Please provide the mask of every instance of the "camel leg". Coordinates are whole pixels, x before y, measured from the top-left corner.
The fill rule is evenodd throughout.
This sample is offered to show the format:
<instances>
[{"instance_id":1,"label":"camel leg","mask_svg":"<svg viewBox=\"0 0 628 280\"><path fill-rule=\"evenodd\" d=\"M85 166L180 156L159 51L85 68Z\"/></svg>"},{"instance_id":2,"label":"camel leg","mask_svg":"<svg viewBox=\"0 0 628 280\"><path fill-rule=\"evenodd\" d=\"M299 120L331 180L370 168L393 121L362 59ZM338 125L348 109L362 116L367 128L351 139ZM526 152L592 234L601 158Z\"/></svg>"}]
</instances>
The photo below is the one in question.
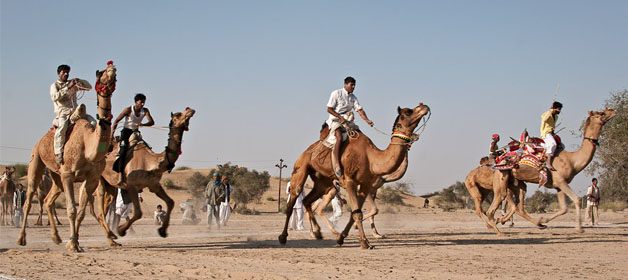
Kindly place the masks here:
<instances>
[{"instance_id":1,"label":"camel leg","mask_svg":"<svg viewBox=\"0 0 628 280\"><path fill-rule=\"evenodd\" d=\"M518 194L519 202L516 206L516 213L523 218L534 224L540 229L545 229L546 227L547 226L541 224L536 220L529 216L529 215L525 210L524 206L525 196L527 191L527 187L524 183L520 182L521 185L517 187L518 191Z\"/></svg>"},{"instance_id":2,"label":"camel leg","mask_svg":"<svg viewBox=\"0 0 628 280\"><path fill-rule=\"evenodd\" d=\"M127 189L127 190L133 204L133 215L130 220L127 221L122 225L118 227L118 232L121 236L125 236L127 231L135 221L141 218L142 214L138 196L136 189L130 188ZM174 202L172 202L172 205L174 205ZM165 220L164 223L165 225Z\"/></svg>"},{"instance_id":3,"label":"camel leg","mask_svg":"<svg viewBox=\"0 0 628 280\"><path fill-rule=\"evenodd\" d=\"M148 188L164 201L167 207L167 211L161 226L158 230L159 235L164 238L167 237L167 229L169 225L169 222L172 211L174 207L174 202L167 194L163 188L160 184L157 184L157 188L154 192L153 189Z\"/></svg>"},{"instance_id":4,"label":"camel leg","mask_svg":"<svg viewBox=\"0 0 628 280\"><path fill-rule=\"evenodd\" d=\"M322 196L322 200L318 205L314 211L319 217L323 219L332 234L337 235L338 233L335 229L331 222L329 220L323 213L324 208L328 205L336 194L336 188L332 187L326 194Z\"/></svg>"},{"instance_id":5,"label":"camel leg","mask_svg":"<svg viewBox=\"0 0 628 280\"><path fill-rule=\"evenodd\" d=\"M468 191L473 199L475 208L475 212L477 216L481 218L485 225L488 229L492 229L493 228L486 217L485 218L485 213L482 208L482 201L483 203L485 197L484 196L480 191L476 183L472 181L468 180L465 183L466 186Z\"/></svg>"},{"instance_id":6,"label":"camel leg","mask_svg":"<svg viewBox=\"0 0 628 280\"><path fill-rule=\"evenodd\" d=\"M291 184L290 190L291 194L290 199L286 206L286 218L283 230L281 234L278 237L280 244L285 245L287 241L289 220L292 213L292 209L296 201L297 196L292 194L294 189L295 194L297 189L299 194L302 190L308 175L306 166L301 166L303 159L303 154L297 161L293 169L292 176L290 184ZM312 213L311 209L311 205L312 201L308 200L312 192L306 196L303 202L305 208L308 214L308 218L311 226ZM307 200L310 204L304 204Z\"/></svg>"},{"instance_id":7,"label":"camel leg","mask_svg":"<svg viewBox=\"0 0 628 280\"><path fill-rule=\"evenodd\" d=\"M59 219L57 214L55 206L54 208L53 206L52 211L53 213L57 223L57 225L62 225L62 224Z\"/></svg>"},{"instance_id":8,"label":"camel leg","mask_svg":"<svg viewBox=\"0 0 628 280\"><path fill-rule=\"evenodd\" d=\"M54 222L50 223L52 221L53 217L52 218L53 212L56 216L55 202L58 197L62 192L59 186L61 186L61 179L59 175L51 173L51 177L54 183L52 185L50 190L44 199L44 203L46 207L49 223L49 227L51 232L52 240L55 244L60 244L62 241L58 233L58 231Z\"/></svg>"},{"instance_id":9,"label":"camel leg","mask_svg":"<svg viewBox=\"0 0 628 280\"><path fill-rule=\"evenodd\" d=\"M64 191L66 199L66 209L70 225L70 238L66 246L66 250L73 252L79 252L78 243L78 235L76 229L76 219L77 215L76 202L73 185L74 179L74 174L70 171L65 171L67 172L62 172L61 176L62 184Z\"/></svg>"},{"instance_id":10,"label":"camel leg","mask_svg":"<svg viewBox=\"0 0 628 280\"><path fill-rule=\"evenodd\" d=\"M93 204L93 198L89 197L93 195L93 192L97 186L97 180L85 181L82 185L80 189L79 196L79 205L76 218L76 228L75 233L76 231L75 251L80 252L84 251L80 246L78 239L80 235L79 232L80 228L80 224L81 224L85 216L85 212L86 208L91 200Z\"/></svg>"},{"instance_id":11,"label":"camel leg","mask_svg":"<svg viewBox=\"0 0 628 280\"><path fill-rule=\"evenodd\" d=\"M513 194L517 193L518 195L518 189L512 190L509 186L506 190L505 200L506 199L507 200L508 210L505 215L499 218L497 218L496 223L502 224L503 225L513 216L516 211L517 210L515 201L513 198Z\"/></svg>"},{"instance_id":12,"label":"camel leg","mask_svg":"<svg viewBox=\"0 0 628 280\"><path fill-rule=\"evenodd\" d=\"M376 191L369 193L366 197L366 201L371 205L369 213L366 214L363 218L363 220L369 219L370 221L370 225L373 237L376 238L380 239L385 238L385 236L378 233L377 229L376 228L374 220L374 216L378 214L378 210L379 211L375 202L376 192L378 191L374 190Z\"/></svg>"},{"instance_id":13,"label":"camel leg","mask_svg":"<svg viewBox=\"0 0 628 280\"><path fill-rule=\"evenodd\" d=\"M322 240L323 239L320 226L317 221L313 209L312 204L320 198L324 196L329 190L324 187L326 185L330 186L332 182L326 182L324 183L319 180L314 180L314 186L312 191L306 195L303 201L303 206L307 214L310 227L310 235L318 240ZM320 207L324 207L321 202L317 208Z\"/></svg>"},{"instance_id":14,"label":"camel leg","mask_svg":"<svg viewBox=\"0 0 628 280\"><path fill-rule=\"evenodd\" d=\"M337 236L337 244L341 246L344 242L344 239L348 234L354 222L357 222L360 236L361 249L372 249L374 248L369 242L364 232L363 223L362 225L363 215L361 209L363 204L366 197L366 192L363 191L357 192L357 187L356 183L350 180L345 180L345 188L348 194L349 202L351 206L352 210L351 217L345 228L341 234Z\"/></svg>"},{"instance_id":15,"label":"camel leg","mask_svg":"<svg viewBox=\"0 0 628 280\"><path fill-rule=\"evenodd\" d=\"M26 200L23 207L24 214L24 218L22 222L22 226L17 242L18 245L25 246L26 244L26 226L29 213L32 206L32 201L42 177L44 171L45 165L41 160L36 149L35 149L28 167L28 188L26 194Z\"/></svg>"},{"instance_id":16,"label":"camel leg","mask_svg":"<svg viewBox=\"0 0 628 280\"><path fill-rule=\"evenodd\" d=\"M577 216L577 224L576 231L580 233L583 232L581 224L580 201L576 194L571 190L567 184L565 184L557 188L558 194L557 192L560 210L549 218L545 218L543 217L539 219L539 223L547 223L556 218L567 213L568 209L566 198L566 196L569 196L575 204Z\"/></svg>"},{"instance_id":17,"label":"camel leg","mask_svg":"<svg viewBox=\"0 0 628 280\"><path fill-rule=\"evenodd\" d=\"M39 206L39 213L38 218L34 225L42 226L43 225L42 221L43 211L43 201L45 197L41 194L41 191L38 187L37 195L40 208Z\"/></svg>"},{"instance_id":18,"label":"camel leg","mask_svg":"<svg viewBox=\"0 0 628 280\"><path fill-rule=\"evenodd\" d=\"M494 172L493 181L493 200L486 214L490 225L496 233L497 235L502 236L503 234L497 227L495 221L494 215L496 211L501 204L506 195L507 186L509 178L507 172Z\"/></svg>"},{"instance_id":19,"label":"camel leg","mask_svg":"<svg viewBox=\"0 0 628 280\"><path fill-rule=\"evenodd\" d=\"M118 238L111 230L109 226L106 221L106 215L109 208L112 202L111 196L116 192L116 188L110 185L101 177L100 177L98 181L98 185L96 194L97 198L97 203L101 211L100 211L98 215L95 215L96 219L105 233L107 239L108 239L110 246L114 247L117 246L122 246L113 240Z\"/></svg>"}]
</instances>

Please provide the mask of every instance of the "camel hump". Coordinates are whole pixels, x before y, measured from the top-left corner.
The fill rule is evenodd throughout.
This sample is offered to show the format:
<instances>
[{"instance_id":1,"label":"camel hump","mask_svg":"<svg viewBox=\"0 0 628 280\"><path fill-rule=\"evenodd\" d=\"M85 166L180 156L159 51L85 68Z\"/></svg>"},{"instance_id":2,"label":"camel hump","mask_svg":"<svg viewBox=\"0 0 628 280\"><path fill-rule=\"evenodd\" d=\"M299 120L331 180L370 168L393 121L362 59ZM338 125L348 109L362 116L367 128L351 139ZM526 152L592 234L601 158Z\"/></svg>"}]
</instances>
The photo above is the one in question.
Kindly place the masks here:
<instances>
[{"instance_id":1,"label":"camel hump","mask_svg":"<svg viewBox=\"0 0 628 280\"><path fill-rule=\"evenodd\" d=\"M320 141L323 141L329 134L329 127L326 122L324 122L321 128L320 133Z\"/></svg>"}]
</instances>

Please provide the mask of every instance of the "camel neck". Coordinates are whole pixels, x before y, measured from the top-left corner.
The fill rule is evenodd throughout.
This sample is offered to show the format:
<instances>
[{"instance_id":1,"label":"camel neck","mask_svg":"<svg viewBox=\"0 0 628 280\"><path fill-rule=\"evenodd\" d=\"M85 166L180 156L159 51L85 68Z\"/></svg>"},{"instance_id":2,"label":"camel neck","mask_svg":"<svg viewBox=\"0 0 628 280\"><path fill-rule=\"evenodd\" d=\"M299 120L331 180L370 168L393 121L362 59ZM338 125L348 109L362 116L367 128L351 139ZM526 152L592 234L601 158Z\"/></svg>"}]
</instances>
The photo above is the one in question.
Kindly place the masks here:
<instances>
[{"instance_id":1,"label":"camel neck","mask_svg":"<svg viewBox=\"0 0 628 280\"><path fill-rule=\"evenodd\" d=\"M174 166L176 161L181 153L181 145L182 141L183 129L181 128L171 128L169 135L168 143L165 150L164 160L160 166L160 168L166 171L170 171Z\"/></svg>"},{"instance_id":2,"label":"camel neck","mask_svg":"<svg viewBox=\"0 0 628 280\"><path fill-rule=\"evenodd\" d=\"M591 141L597 139L597 137L594 138L590 137L584 137L582 142L580 148L571 155L571 163L573 167L576 172L576 174L583 170L592 160L597 147L596 141Z\"/></svg>"},{"instance_id":3,"label":"camel neck","mask_svg":"<svg viewBox=\"0 0 628 280\"><path fill-rule=\"evenodd\" d=\"M394 137L392 137L389 146L384 150L380 150L375 147L372 149L367 149L366 151L368 156L370 160L371 169L375 175L380 176L392 173L398 169L402 163L407 153L407 148L408 142L404 140Z\"/></svg>"}]
</instances>

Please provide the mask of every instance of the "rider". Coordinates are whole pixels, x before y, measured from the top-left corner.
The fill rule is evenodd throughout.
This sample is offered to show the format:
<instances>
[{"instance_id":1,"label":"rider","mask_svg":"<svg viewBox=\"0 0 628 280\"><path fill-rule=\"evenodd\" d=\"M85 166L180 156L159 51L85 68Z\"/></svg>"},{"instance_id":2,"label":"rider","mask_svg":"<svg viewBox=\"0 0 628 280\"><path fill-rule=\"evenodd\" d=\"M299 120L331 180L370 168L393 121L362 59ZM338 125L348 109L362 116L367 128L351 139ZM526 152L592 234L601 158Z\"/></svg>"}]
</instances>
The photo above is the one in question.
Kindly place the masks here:
<instances>
[{"instance_id":1,"label":"rider","mask_svg":"<svg viewBox=\"0 0 628 280\"><path fill-rule=\"evenodd\" d=\"M342 140L342 129L338 129L344 124L354 125L352 111L355 109L366 122L372 127L373 123L366 115L362 107L359 103L357 98L353 93L355 88L356 80L351 76L345 78L343 88L332 92L327 105L327 112L329 113L329 117L326 122L329 127L330 135L335 133L336 141L333 148L332 161L335 175L339 178L342 177L342 168L340 160L340 144Z\"/></svg>"},{"instance_id":2,"label":"rider","mask_svg":"<svg viewBox=\"0 0 628 280\"><path fill-rule=\"evenodd\" d=\"M497 142L499 142L500 138L501 137L497 134L493 134L492 136L492 140L490 144L489 151L489 159L491 164L495 164L496 162L497 157L501 154L498 147Z\"/></svg>"},{"instance_id":3,"label":"rider","mask_svg":"<svg viewBox=\"0 0 628 280\"><path fill-rule=\"evenodd\" d=\"M125 108L116 119L113 124L112 133L113 134L119 122L125 117L124 126L120 135L120 143L119 158L113 166L113 170L120 173L118 185L125 183L126 179L126 175L124 171L126 155L129 145L129 139L132 134L137 131L140 126L150 126L154 125L154 121L148 109L144 107L146 99L145 95L141 93L137 93L134 98L135 104L126 108ZM141 122L145 116L147 118L147 122L142 124Z\"/></svg>"},{"instance_id":4,"label":"rider","mask_svg":"<svg viewBox=\"0 0 628 280\"><path fill-rule=\"evenodd\" d=\"M59 165L63 163L63 153L67 129L70 125L70 116L78 106L76 94L78 90L91 90L91 85L88 81L76 78L74 78L68 81L69 75L71 69L70 66L64 64L58 66L57 71L59 79L50 86L50 95L54 105L55 118L52 123L56 127L54 135L54 152L56 157L56 161Z\"/></svg>"},{"instance_id":5,"label":"rider","mask_svg":"<svg viewBox=\"0 0 628 280\"><path fill-rule=\"evenodd\" d=\"M548 169L553 171L557 170L553 167L552 162L557 145L556 141L554 137L555 133L556 122L563 106L560 102L554 101L550 109L544 113L541 117L542 118L540 132L541 132L540 137L544 140L544 144L545 152L547 156L546 165Z\"/></svg>"}]
</instances>

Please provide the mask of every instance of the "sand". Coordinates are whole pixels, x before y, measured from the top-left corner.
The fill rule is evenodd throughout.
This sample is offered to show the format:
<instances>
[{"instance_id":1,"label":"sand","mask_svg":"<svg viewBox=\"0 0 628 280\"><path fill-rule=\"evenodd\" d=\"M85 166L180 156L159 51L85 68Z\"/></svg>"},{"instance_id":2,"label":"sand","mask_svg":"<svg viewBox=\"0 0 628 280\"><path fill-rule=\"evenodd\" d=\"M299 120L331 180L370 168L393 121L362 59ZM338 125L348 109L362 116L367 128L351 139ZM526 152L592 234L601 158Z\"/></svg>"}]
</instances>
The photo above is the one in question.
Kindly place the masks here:
<instances>
[{"instance_id":1,"label":"sand","mask_svg":"<svg viewBox=\"0 0 628 280\"><path fill-rule=\"evenodd\" d=\"M87 216L81 229L80 241L85 253L68 253L64 247L69 235L65 211L59 211L63 224L59 232L65 243L57 245L51 242L48 227L30 226L27 231L27 247L16 246L18 229L6 226L0 227L0 278L53 279L109 279L123 277L138 279L353 279L361 278L378 279L625 279L628 273L628 212L601 212L601 225L594 227L585 226L585 233L574 232L574 210L549 224L549 228L542 231L517 216L514 228L502 227L507 237L498 237L484 226L480 219L470 210L446 212L436 208L426 209L412 208L412 213L385 213L377 216L379 232L387 235L385 239L370 239L375 247L374 251L360 249L356 231L352 230L343 247L336 247L334 238L327 229L323 230L324 240L313 240L307 231L291 231L286 246L280 245L277 240L283 226L284 216L276 213L263 213L259 215L233 215L227 227L209 230L205 225L181 225L181 214L177 208L167 238L159 237L152 222L152 212L147 214L133 226L135 232L119 239L122 247L110 248L100 228L92 217ZM147 195L146 203L153 203L151 195ZM37 218L32 214L29 219L32 223ZM346 212L341 222L348 220Z\"/></svg>"}]
</instances>

